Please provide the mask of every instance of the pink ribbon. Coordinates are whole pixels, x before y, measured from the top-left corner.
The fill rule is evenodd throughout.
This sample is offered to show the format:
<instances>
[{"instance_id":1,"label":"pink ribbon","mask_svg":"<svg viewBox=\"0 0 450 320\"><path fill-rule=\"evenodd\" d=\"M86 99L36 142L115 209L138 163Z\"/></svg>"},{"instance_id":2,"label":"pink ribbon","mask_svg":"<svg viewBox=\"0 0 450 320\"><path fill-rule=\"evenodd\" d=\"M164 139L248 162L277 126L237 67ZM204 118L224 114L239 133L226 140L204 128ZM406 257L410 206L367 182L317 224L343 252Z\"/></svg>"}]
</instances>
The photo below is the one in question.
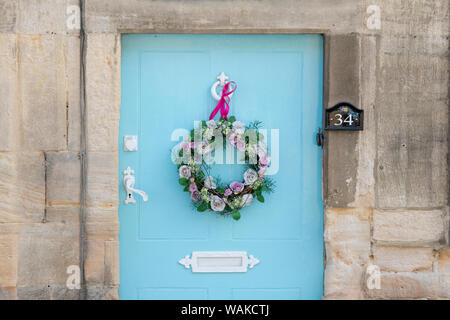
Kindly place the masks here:
<instances>
[{"instance_id":1,"label":"pink ribbon","mask_svg":"<svg viewBox=\"0 0 450 320\"><path fill-rule=\"evenodd\" d=\"M222 95L217 105L211 114L209 120L212 120L218 112L220 109L220 114L221 118L227 120L227 116L230 108L229 107L230 96L236 89L236 84L234 81L230 81L225 84L222 91ZM235 86L234 89L233 89L229 91L232 82Z\"/></svg>"}]
</instances>

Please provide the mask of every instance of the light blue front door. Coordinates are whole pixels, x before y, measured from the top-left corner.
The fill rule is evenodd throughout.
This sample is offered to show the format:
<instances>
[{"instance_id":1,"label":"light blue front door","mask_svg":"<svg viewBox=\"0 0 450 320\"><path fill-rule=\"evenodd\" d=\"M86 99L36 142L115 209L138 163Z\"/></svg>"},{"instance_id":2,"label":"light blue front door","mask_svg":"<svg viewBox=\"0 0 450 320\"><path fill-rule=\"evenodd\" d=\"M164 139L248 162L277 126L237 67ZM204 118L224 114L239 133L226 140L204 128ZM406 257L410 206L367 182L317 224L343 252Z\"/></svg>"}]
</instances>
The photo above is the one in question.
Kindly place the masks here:
<instances>
[{"instance_id":1,"label":"light blue front door","mask_svg":"<svg viewBox=\"0 0 450 320\"><path fill-rule=\"evenodd\" d=\"M322 113L323 38L319 35L123 35L122 40L122 98L120 116L119 157L120 197L119 215L120 221L120 298L125 299L321 299L323 291L323 206L321 200L321 150L315 143L315 133L321 125ZM206 120L217 103L211 96L210 88L222 71L237 83L237 89L231 101L231 115L246 123L256 120L263 121L263 128L268 129L271 144L271 129L279 129L279 147L278 160L272 154L272 165L278 166L278 172L272 176L276 183L276 192L266 196L265 203L253 202L251 206L243 209L239 221L193 210L189 196L179 184L176 165L171 162L170 151L178 142L170 140L173 130L181 128L191 130L195 120ZM177 262L194 251L245 251L261 261L258 265L244 273L194 273ZM149 199L146 203L137 195L137 204L123 204L126 194L122 184L122 171L129 166L135 170L136 188L148 193ZM134 152L123 152L123 135L138 135L138 150ZM239 166L217 167L229 179L241 173Z\"/></svg>"}]
</instances>

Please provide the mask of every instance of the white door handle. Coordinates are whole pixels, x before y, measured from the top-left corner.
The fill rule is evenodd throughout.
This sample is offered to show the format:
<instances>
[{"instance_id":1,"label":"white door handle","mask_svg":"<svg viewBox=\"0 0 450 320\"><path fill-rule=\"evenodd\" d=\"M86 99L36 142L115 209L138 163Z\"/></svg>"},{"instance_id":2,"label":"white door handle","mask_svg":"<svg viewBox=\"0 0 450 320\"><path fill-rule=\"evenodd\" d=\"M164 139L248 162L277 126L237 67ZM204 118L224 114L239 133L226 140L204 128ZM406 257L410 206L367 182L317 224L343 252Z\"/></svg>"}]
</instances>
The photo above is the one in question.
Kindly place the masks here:
<instances>
[{"instance_id":1,"label":"white door handle","mask_svg":"<svg viewBox=\"0 0 450 320\"><path fill-rule=\"evenodd\" d=\"M125 204L132 203L136 203L136 201L133 196L133 193L136 193L142 196L144 202L148 201L148 197L146 193L144 191L140 190L134 189L135 180L134 171L129 167L127 167L127 169L123 171L123 183L126 190L126 198L124 201Z\"/></svg>"}]
</instances>

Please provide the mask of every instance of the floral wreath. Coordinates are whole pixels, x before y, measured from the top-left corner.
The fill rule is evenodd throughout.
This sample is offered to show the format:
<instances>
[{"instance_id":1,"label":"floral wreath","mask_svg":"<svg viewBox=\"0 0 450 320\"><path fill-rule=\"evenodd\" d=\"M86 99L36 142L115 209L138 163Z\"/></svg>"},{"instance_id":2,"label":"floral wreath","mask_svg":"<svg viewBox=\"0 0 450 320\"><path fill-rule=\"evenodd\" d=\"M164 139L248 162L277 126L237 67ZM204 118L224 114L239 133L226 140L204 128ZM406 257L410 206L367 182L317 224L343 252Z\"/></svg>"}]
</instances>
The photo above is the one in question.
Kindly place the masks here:
<instances>
[{"instance_id":1,"label":"floral wreath","mask_svg":"<svg viewBox=\"0 0 450 320\"><path fill-rule=\"evenodd\" d=\"M260 140L264 138L258 130L262 122L256 121L247 126L233 116L227 117L229 106L230 94L235 90L229 90L232 82L227 82L224 87L219 103L211 115L209 121L201 121L199 126L191 131L190 135L175 150L179 176L179 184L184 186L184 192L189 192L195 208L200 212L208 210L223 216L231 215L233 219L239 220L241 216L240 211L243 207L249 206L255 197L259 202L264 202L263 192L272 192L274 188L274 181L264 175L270 162L266 144ZM210 175L208 162L212 153L219 144L220 139L238 149L244 156L246 168L241 181L234 181L228 184L222 184L219 179ZM218 121L212 120L220 109L221 117Z\"/></svg>"}]
</instances>

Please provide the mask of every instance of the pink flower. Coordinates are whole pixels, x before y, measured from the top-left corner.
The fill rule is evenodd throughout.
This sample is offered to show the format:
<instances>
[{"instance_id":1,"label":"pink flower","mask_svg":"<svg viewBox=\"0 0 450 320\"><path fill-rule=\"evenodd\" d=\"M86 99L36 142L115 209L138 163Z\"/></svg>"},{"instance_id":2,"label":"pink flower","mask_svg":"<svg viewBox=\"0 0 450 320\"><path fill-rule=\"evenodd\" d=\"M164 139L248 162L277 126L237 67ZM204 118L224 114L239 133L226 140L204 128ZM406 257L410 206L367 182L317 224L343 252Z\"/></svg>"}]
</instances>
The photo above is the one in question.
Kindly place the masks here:
<instances>
[{"instance_id":1,"label":"pink flower","mask_svg":"<svg viewBox=\"0 0 450 320\"><path fill-rule=\"evenodd\" d=\"M236 146L237 140L237 135L233 133L231 133L228 137L228 139L233 146Z\"/></svg>"},{"instance_id":2,"label":"pink flower","mask_svg":"<svg viewBox=\"0 0 450 320\"><path fill-rule=\"evenodd\" d=\"M261 157L260 155L259 162L259 163L261 167L267 167L269 165L270 161L270 157L266 154L265 154Z\"/></svg>"},{"instance_id":3,"label":"pink flower","mask_svg":"<svg viewBox=\"0 0 450 320\"><path fill-rule=\"evenodd\" d=\"M191 198L194 202L198 202L200 198L200 192L197 190L193 191L191 194Z\"/></svg>"},{"instance_id":4,"label":"pink flower","mask_svg":"<svg viewBox=\"0 0 450 320\"><path fill-rule=\"evenodd\" d=\"M195 183L191 183L189 187L189 191L191 192L198 191L197 187Z\"/></svg>"},{"instance_id":5,"label":"pink flower","mask_svg":"<svg viewBox=\"0 0 450 320\"><path fill-rule=\"evenodd\" d=\"M240 192L244 189L244 184L236 181L235 181L230 184L230 189L236 194Z\"/></svg>"},{"instance_id":6,"label":"pink flower","mask_svg":"<svg viewBox=\"0 0 450 320\"><path fill-rule=\"evenodd\" d=\"M246 147L245 141L244 141L240 139L236 139L236 146L239 151L244 152Z\"/></svg>"},{"instance_id":7,"label":"pink flower","mask_svg":"<svg viewBox=\"0 0 450 320\"><path fill-rule=\"evenodd\" d=\"M263 167L258 170L258 174L261 178L264 177L264 173L265 173L267 167Z\"/></svg>"},{"instance_id":8,"label":"pink flower","mask_svg":"<svg viewBox=\"0 0 450 320\"><path fill-rule=\"evenodd\" d=\"M190 147L190 143L188 142L182 142L180 145L183 150L187 151Z\"/></svg>"},{"instance_id":9,"label":"pink flower","mask_svg":"<svg viewBox=\"0 0 450 320\"><path fill-rule=\"evenodd\" d=\"M225 196L228 196L232 194L232 191L228 188L227 188L224 193Z\"/></svg>"}]
</instances>

